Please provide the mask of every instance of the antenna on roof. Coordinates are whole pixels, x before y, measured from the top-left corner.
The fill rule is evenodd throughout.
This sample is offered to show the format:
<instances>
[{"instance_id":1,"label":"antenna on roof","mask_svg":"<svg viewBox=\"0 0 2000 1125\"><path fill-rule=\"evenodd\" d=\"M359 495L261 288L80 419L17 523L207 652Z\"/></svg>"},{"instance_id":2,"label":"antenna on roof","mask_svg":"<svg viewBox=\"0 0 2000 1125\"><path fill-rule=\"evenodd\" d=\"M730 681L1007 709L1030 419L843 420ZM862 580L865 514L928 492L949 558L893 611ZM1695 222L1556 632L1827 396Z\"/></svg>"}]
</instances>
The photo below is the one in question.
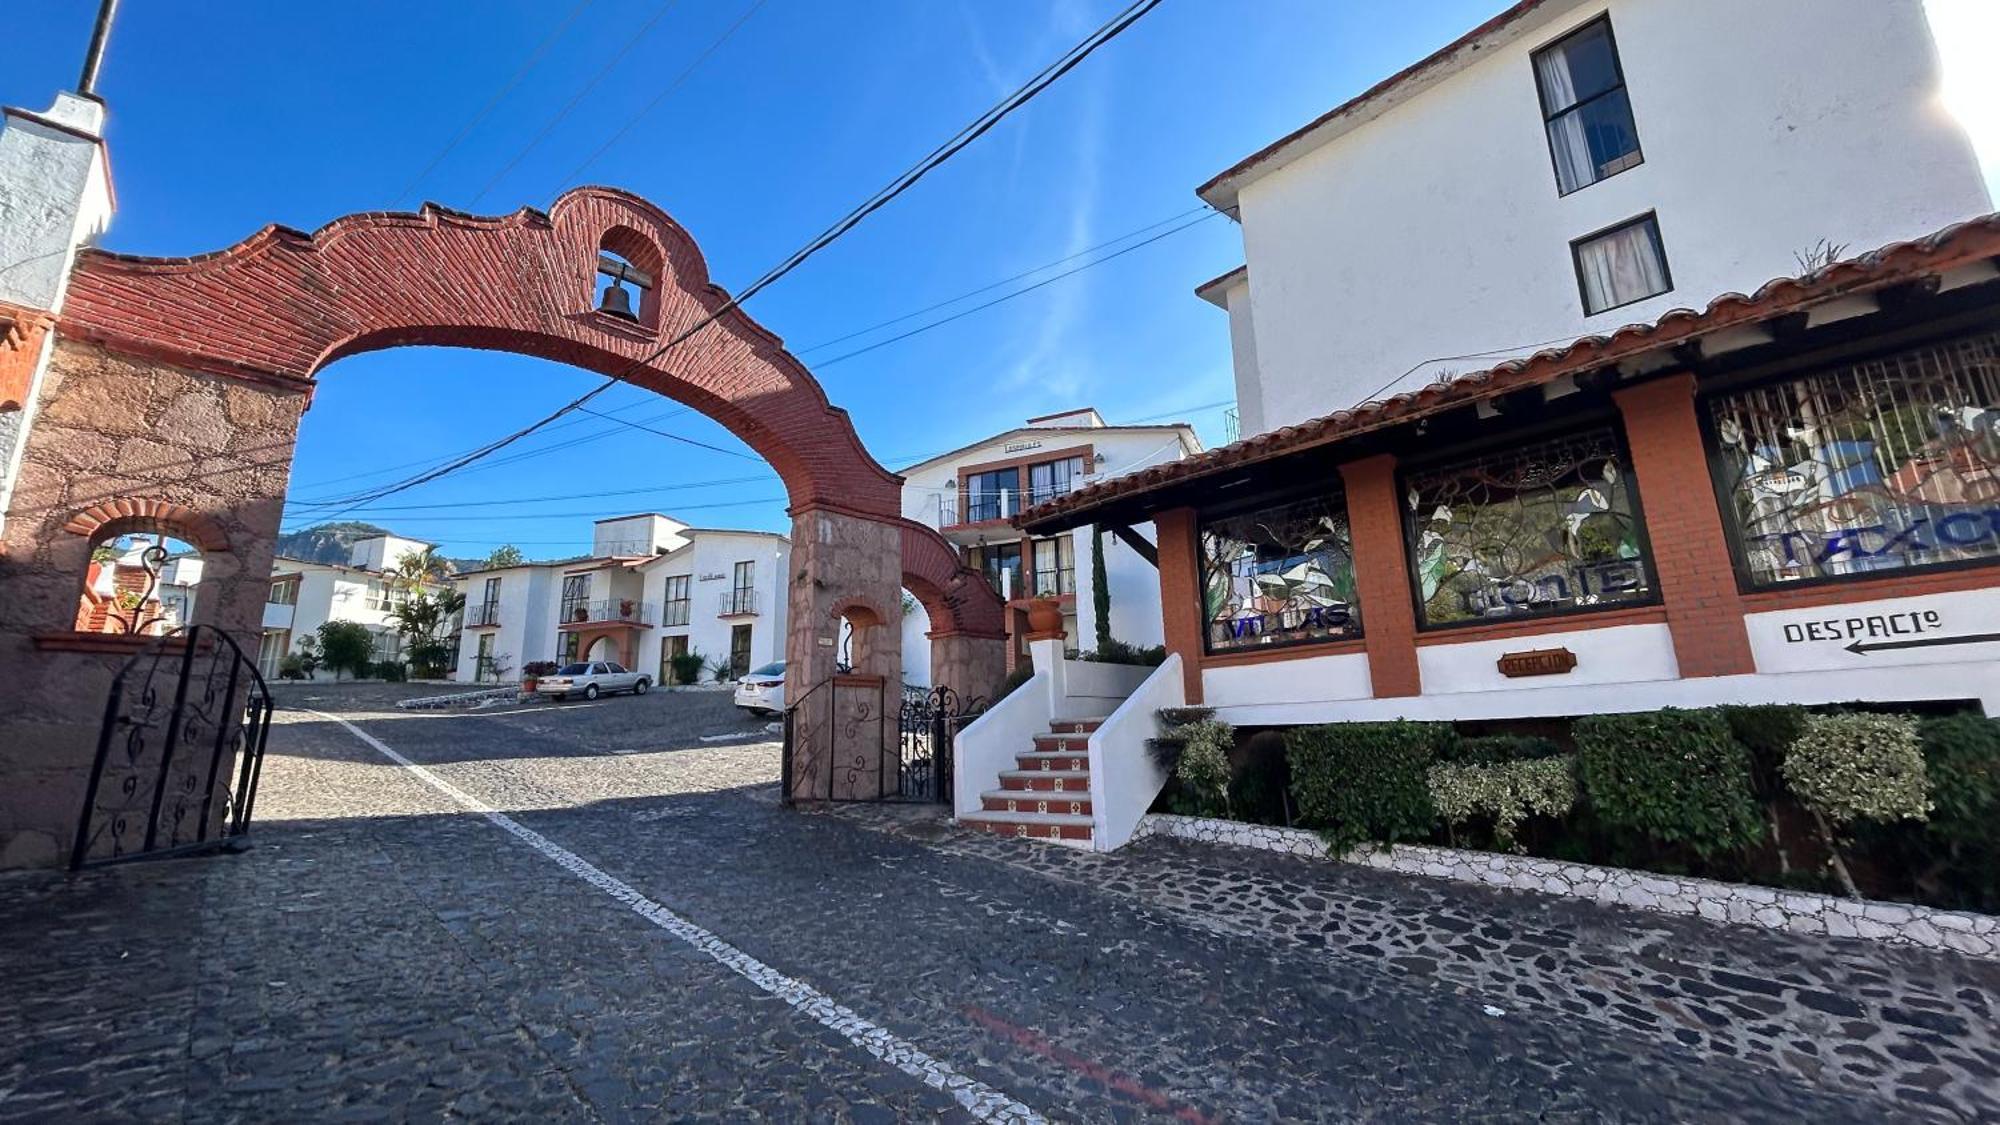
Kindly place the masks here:
<instances>
[{"instance_id":1,"label":"antenna on roof","mask_svg":"<svg viewBox=\"0 0 2000 1125\"><path fill-rule=\"evenodd\" d=\"M110 30L118 4L118 0L101 0L99 9L78 82L77 92L85 96L95 98L95 90Z\"/></svg>"}]
</instances>

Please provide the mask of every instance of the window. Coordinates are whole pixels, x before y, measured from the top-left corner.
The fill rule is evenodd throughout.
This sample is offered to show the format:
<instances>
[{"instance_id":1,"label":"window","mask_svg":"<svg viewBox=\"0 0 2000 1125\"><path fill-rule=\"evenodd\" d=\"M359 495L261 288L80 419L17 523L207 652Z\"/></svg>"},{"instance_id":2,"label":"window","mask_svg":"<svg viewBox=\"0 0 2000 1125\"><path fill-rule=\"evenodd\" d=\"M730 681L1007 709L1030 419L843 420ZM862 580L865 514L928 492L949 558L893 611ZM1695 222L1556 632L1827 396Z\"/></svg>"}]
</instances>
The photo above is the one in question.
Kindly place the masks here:
<instances>
[{"instance_id":1,"label":"window","mask_svg":"<svg viewBox=\"0 0 2000 1125\"><path fill-rule=\"evenodd\" d=\"M689 638L685 634L661 637L660 659L658 682L662 684L674 684L679 682L673 671L673 661L675 657L684 657L689 650Z\"/></svg>"},{"instance_id":2,"label":"window","mask_svg":"<svg viewBox=\"0 0 2000 1125\"><path fill-rule=\"evenodd\" d=\"M563 583L558 622L563 623L587 620L591 585L590 574L567 575Z\"/></svg>"},{"instance_id":3,"label":"window","mask_svg":"<svg viewBox=\"0 0 2000 1125\"><path fill-rule=\"evenodd\" d=\"M610 674L623 674L627 671L623 666L616 662L606 662L603 666Z\"/></svg>"},{"instance_id":4,"label":"window","mask_svg":"<svg viewBox=\"0 0 2000 1125\"><path fill-rule=\"evenodd\" d=\"M970 474L966 478L965 522L982 522L1008 518L1020 509L1020 473L1017 467Z\"/></svg>"},{"instance_id":5,"label":"window","mask_svg":"<svg viewBox=\"0 0 2000 1125\"><path fill-rule=\"evenodd\" d=\"M273 581L267 600L269 604L286 605L296 605L301 581L295 576Z\"/></svg>"},{"instance_id":6,"label":"window","mask_svg":"<svg viewBox=\"0 0 2000 1125\"><path fill-rule=\"evenodd\" d=\"M1649 214L1572 242L1572 251L1586 315L1593 315L1670 291L1673 287L1656 218Z\"/></svg>"},{"instance_id":7,"label":"window","mask_svg":"<svg viewBox=\"0 0 2000 1125\"><path fill-rule=\"evenodd\" d=\"M732 627L730 639L730 678L739 680L749 671L751 664L752 631L753 627L749 625L737 625Z\"/></svg>"},{"instance_id":8,"label":"window","mask_svg":"<svg viewBox=\"0 0 2000 1125\"><path fill-rule=\"evenodd\" d=\"M1529 444L1411 474L1406 481L1407 541L1418 595L1420 624L1427 626L1526 617L1652 600L1645 538L1627 460L1610 426Z\"/></svg>"},{"instance_id":9,"label":"window","mask_svg":"<svg viewBox=\"0 0 2000 1125\"><path fill-rule=\"evenodd\" d=\"M492 633L479 635L476 652L474 675L475 681L482 682L498 678L498 673L494 650L495 637Z\"/></svg>"},{"instance_id":10,"label":"window","mask_svg":"<svg viewBox=\"0 0 2000 1125\"><path fill-rule=\"evenodd\" d=\"M1021 543L1017 542L984 545L969 549L967 562L983 572L994 590L1004 598L1019 596L1022 591L1021 573L1022 567Z\"/></svg>"},{"instance_id":11,"label":"window","mask_svg":"<svg viewBox=\"0 0 2000 1125\"><path fill-rule=\"evenodd\" d=\"M580 654L580 632L569 631L562 633L560 643L558 659L564 663L574 663Z\"/></svg>"},{"instance_id":12,"label":"window","mask_svg":"<svg viewBox=\"0 0 2000 1125\"><path fill-rule=\"evenodd\" d=\"M1723 513L1751 586L1768 587L1809 579L1833 579L2000 558L2000 344L2000 334L1984 334L1715 397L1710 401L1711 455Z\"/></svg>"},{"instance_id":13,"label":"window","mask_svg":"<svg viewBox=\"0 0 2000 1125\"><path fill-rule=\"evenodd\" d=\"M1032 465L1029 470L1029 489L1028 504L1038 504L1068 494L1080 484L1083 473L1083 461L1081 457L1072 457L1066 459Z\"/></svg>"},{"instance_id":14,"label":"window","mask_svg":"<svg viewBox=\"0 0 2000 1125\"><path fill-rule=\"evenodd\" d=\"M1356 600L1350 532L1343 493L1337 493L1203 521L1201 532L1203 603L1207 650L1223 652L1286 644L1349 638L1361 635L1361 616Z\"/></svg>"},{"instance_id":15,"label":"window","mask_svg":"<svg viewBox=\"0 0 2000 1125\"><path fill-rule=\"evenodd\" d=\"M1039 597L1047 597L1076 594L1076 586L1073 536L1065 534L1057 538L1034 541L1032 547L1034 594Z\"/></svg>"},{"instance_id":16,"label":"window","mask_svg":"<svg viewBox=\"0 0 2000 1125\"><path fill-rule=\"evenodd\" d=\"M691 575L675 575L665 578L665 600L663 624L667 626L687 625L690 619L691 599Z\"/></svg>"},{"instance_id":17,"label":"window","mask_svg":"<svg viewBox=\"0 0 2000 1125\"><path fill-rule=\"evenodd\" d=\"M1533 65L1559 190L1564 195L1642 163L1642 155L1609 20L1599 19L1533 55Z\"/></svg>"}]
</instances>

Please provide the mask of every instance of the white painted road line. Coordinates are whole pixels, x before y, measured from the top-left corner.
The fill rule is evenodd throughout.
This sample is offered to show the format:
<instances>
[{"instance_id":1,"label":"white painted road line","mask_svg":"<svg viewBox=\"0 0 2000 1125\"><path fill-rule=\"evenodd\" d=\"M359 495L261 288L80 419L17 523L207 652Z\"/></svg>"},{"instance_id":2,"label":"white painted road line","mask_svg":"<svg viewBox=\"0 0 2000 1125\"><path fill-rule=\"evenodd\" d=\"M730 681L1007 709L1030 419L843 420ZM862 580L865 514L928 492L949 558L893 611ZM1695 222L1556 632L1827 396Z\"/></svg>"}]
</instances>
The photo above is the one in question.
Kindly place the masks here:
<instances>
[{"instance_id":1,"label":"white painted road line","mask_svg":"<svg viewBox=\"0 0 2000 1125\"><path fill-rule=\"evenodd\" d=\"M1044 1116L998 1090L969 1077L852 1011L813 987L776 970L648 898L629 885L445 781L345 719L322 711L308 712L341 726L367 745L468 810L476 812L572 874L809 1017L896 1068L934 1088L947 1091L966 1110L981 1121L1045 1125Z\"/></svg>"}]
</instances>

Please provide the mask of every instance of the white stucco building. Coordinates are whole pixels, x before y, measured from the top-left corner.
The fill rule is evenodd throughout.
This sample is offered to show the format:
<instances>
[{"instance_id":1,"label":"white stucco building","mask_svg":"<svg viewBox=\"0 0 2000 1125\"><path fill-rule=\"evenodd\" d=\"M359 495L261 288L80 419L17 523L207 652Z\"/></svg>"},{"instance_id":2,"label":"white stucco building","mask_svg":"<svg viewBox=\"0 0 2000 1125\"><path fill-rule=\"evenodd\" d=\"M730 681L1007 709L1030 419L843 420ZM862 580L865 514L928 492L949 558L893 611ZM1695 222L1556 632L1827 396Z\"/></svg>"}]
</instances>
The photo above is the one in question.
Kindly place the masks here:
<instances>
[{"instance_id":1,"label":"white stucco building","mask_svg":"<svg viewBox=\"0 0 2000 1125\"><path fill-rule=\"evenodd\" d=\"M1793 273L1830 245L1854 252L1914 237L1990 209L1989 194L1966 134L1940 101L1939 59L1921 0L1533 0L1515 5L1460 39L1233 166L1198 189L1202 199L1240 219L1247 265L1201 286L1197 292L1229 313L1243 434L1257 434L1586 335L1604 333Z\"/></svg>"},{"instance_id":2,"label":"white stucco building","mask_svg":"<svg viewBox=\"0 0 2000 1125\"><path fill-rule=\"evenodd\" d=\"M1027 420L1025 424L904 469L903 515L939 530L960 552L967 564L982 570L1008 604L1010 669L1025 653L1022 620L1029 597L1054 596L1064 607L1069 649L1093 649L1097 630L1091 587L1093 537L1087 528L1044 538L1025 536L1009 522L1023 507L1060 496L1080 486L1201 452L1200 440L1186 423L1113 427L1093 409L1086 408ZM1112 637L1132 645L1151 646L1162 644L1158 578L1150 561L1108 528L1104 537ZM906 600L902 639L905 683L922 686L930 684L929 618L914 598ZM1151 551L1150 524L1127 529Z\"/></svg>"},{"instance_id":3,"label":"white stucco building","mask_svg":"<svg viewBox=\"0 0 2000 1125\"><path fill-rule=\"evenodd\" d=\"M387 574L405 557L432 549L433 543L387 534L356 541L351 547L347 565L312 562L280 556L274 561L271 586L264 611L258 662L263 676L275 678L283 655L296 650L299 639L313 635L326 621L348 621L366 626L376 637L374 660L392 660L401 656L401 637L391 616L407 595Z\"/></svg>"},{"instance_id":4,"label":"white stucco building","mask_svg":"<svg viewBox=\"0 0 2000 1125\"><path fill-rule=\"evenodd\" d=\"M466 601L457 677L461 681L503 681L518 677L524 665L535 661L610 660L670 683L669 658L687 650L728 664L734 676L783 657L786 621L785 576L789 561L789 540L769 532L696 528L656 512L596 521L590 556L469 572L453 579Z\"/></svg>"}]
</instances>

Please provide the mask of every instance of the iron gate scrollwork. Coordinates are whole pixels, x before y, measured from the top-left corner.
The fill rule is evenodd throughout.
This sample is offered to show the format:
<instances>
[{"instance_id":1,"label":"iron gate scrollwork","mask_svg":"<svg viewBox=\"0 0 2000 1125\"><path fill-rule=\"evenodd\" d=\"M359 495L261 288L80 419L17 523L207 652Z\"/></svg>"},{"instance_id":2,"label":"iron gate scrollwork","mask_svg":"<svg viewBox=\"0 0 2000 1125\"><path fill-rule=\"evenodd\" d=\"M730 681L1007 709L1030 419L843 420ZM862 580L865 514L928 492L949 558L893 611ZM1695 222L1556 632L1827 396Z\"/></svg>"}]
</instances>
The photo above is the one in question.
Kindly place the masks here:
<instances>
[{"instance_id":1,"label":"iron gate scrollwork","mask_svg":"<svg viewBox=\"0 0 2000 1125\"><path fill-rule=\"evenodd\" d=\"M207 625L178 627L158 637L122 666L112 681L70 863L71 869L213 847L248 830L274 701L256 666L229 635ZM234 766L234 782L223 772Z\"/></svg>"},{"instance_id":2,"label":"iron gate scrollwork","mask_svg":"<svg viewBox=\"0 0 2000 1125\"><path fill-rule=\"evenodd\" d=\"M957 731L985 709L984 698L965 699L947 685L930 689L904 688L899 715L896 763L898 784L895 796L900 800L949 803L952 799L952 749Z\"/></svg>"}]
</instances>

